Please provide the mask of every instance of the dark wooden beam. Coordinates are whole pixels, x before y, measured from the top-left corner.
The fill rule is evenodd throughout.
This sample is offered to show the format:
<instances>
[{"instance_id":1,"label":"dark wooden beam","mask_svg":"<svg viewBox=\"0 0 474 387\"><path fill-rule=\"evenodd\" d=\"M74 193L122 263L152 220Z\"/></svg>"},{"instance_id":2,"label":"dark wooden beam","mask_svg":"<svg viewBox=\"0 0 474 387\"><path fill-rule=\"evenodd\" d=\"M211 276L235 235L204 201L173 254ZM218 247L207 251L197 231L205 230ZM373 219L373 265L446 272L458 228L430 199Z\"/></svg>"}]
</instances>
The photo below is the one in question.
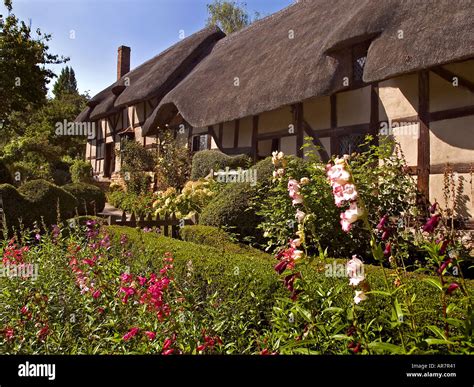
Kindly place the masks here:
<instances>
[{"instance_id":1,"label":"dark wooden beam","mask_svg":"<svg viewBox=\"0 0 474 387\"><path fill-rule=\"evenodd\" d=\"M238 118L236 121L235 119L234 136L234 148L238 148L239 137L240 127L240 121Z\"/></svg>"},{"instance_id":2,"label":"dark wooden beam","mask_svg":"<svg viewBox=\"0 0 474 387\"><path fill-rule=\"evenodd\" d=\"M438 121L443 120L463 117L466 116L474 115L474 106L470 105L472 106L468 106L457 108L434 112L429 114L429 118L430 122Z\"/></svg>"},{"instance_id":3,"label":"dark wooden beam","mask_svg":"<svg viewBox=\"0 0 474 387\"><path fill-rule=\"evenodd\" d=\"M272 139L277 138L287 137L294 136L294 133L290 133L287 128L285 129L284 129L272 132L260 134L257 134L257 140L259 141L268 140Z\"/></svg>"},{"instance_id":4,"label":"dark wooden beam","mask_svg":"<svg viewBox=\"0 0 474 387\"><path fill-rule=\"evenodd\" d=\"M251 148L252 146L252 151L253 161L255 162L257 161L258 153L258 141L257 136L258 136L259 116L258 115L254 116L253 115L252 126L252 143Z\"/></svg>"},{"instance_id":5,"label":"dark wooden beam","mask_svg":"<svg viewBox=\"0 0 474 387\"><path fill-rule=\"evenodd\" d=\"M325 162L329 161L329 155L321 142L319 136L320 138L319 133L312 129L312 127L308 124L306 120L303 120L303 125L304 129L308 135L312 137L312 140L313 144L319 148L318 152L320 156L322 161Z\"/></svg>"},{"instance_id":6,"label":"dark wooden beam","mask_svg":"<svg viewBox=\"0 0 474 387\"><path fill-rule=\"evenodd\" d=\"M221 123L219 125L219 134L218 132L219 138L219 142L222 147L223 141L223 135L224 137L223 131L224 125L225 124Z\"/></svg>"},{"instance_id":7,"label":"dark wooden beam","mask_svg":"<svg viewBox=\"0 0 474 387\"><path fill-rule=\"evenodd\" d=\"M219 145L217 141L213 126L209 126L208 129L207 147L207 149L211 149L212 144L211 139L213 137L216 142L219 148Z\"/></svg>"},{"instance_id":8,"label":"dark wooden beam","mask_svg":"<svg viewBox=\"0 0 474 387\"><path fill-rule=\"evenodd\" d=\"M417 184L419 192L423 195L425 200L429 200L429 187L430 165L430 142L429 119L429 71L424 70L418 73L418 98L419 100L418 111L420 123L420 132L418 142L418 156L417 160L418 168L418 175Z\"/></svg>"},{"instance_id":9,"label":"dark wooden beam","mask_svg":"<svg viewBox=\"0 0 474 387\"><path fill-rule=\"evenodd\" d=\"M459 86L464 88L468 90L472 93L474 93L474 83L473 83L467 79L452 72L440 66L441 67L436 67L431 69L431 71L449 83L454 87L453 82L454 82L454 78L457 78L458 84Z\"/></svg>"},{"instance_id":10,"label":"dark wooden beam","mask_svg":"<svg viewBox=\"0 0 474 387\"><path fill-rule=\"evenodd\" d=\"M378 88L378 84L375 83L370 86L371 87L370 118L370 135L374 136L374 140L377 144L378 140L379 126L379 103Z\"/></svg>"},{"instance_id":11,"label":"dark wooden beam","mask_svg":"<svg viewBox=\"0 0 474 387\"><path fill-rule=\"evenodd\" d=\"M474 163L443 163L441 164L434 164L430 166L430 172L433 176L433 174L444 174L446 170L449 170L456 173L461 173L465 174L474 173ZM417 175L418 166L407 166L407 172L411 175Z\"/></svg>"},{"instance_id":12,"label":"dark wooden beam","mask_svg":"<svg viewBox=\"0 0 474 387\"><path fill-rule=\"evenodd\" d=\"M330 137L330 146L331 148L330 153L333 155L337 155L339 150L339 141L336 134L332 132L337 128L337 95L333 93L330 97L330 124L331 128L330 133L328 133Z\"/></svg>"},{"instance_id":13,"label":"dark wooden beam","mask_svg":"<svg viewBox=\"0 0 474 387\"><path fill-rule=\"evenodd\" d=\"M302 158L304 155L303 149L302 149L304 141L303 116L303 103L298 103L293 106L293 123L295 127L296 135L296 156Z\"/></svg>"}]
</instances>

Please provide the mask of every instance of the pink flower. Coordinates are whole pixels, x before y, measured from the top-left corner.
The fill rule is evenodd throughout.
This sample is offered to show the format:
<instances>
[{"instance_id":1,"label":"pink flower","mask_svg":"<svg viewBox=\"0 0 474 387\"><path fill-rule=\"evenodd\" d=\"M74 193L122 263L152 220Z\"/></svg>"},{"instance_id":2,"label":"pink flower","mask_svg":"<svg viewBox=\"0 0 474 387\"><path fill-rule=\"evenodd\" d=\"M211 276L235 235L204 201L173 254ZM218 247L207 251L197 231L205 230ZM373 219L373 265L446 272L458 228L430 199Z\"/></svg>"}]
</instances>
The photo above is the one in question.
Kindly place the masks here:
<instances>
[{"instance_id":1,"label":"pink flower","mask_svg":"<svg viewBox=\"0 0 474 387\"><path fill-rule=\"evenodd\" d=\"M291 248L295 249L301 246L301 240L300 238L296 238L298 239L290 240L290 244Z\"/></svg>"},{"instance_id":2,"label":"pink flower","mask_svg":"<svg viewBox=\"0 0 474 387\"><path fill-rule=\"evenodd\" d=\"M167 350L162 352L162 355L172 355L174 351L174 349L169 349Z\"/></svg>"},{"instance_id":3,"label":"pink flower","mask_svg":"<svg viewBox=\"0 0 474 387\"><path fill-rule=\"evenodd\" d=\"M341 219L340 223L343 231L345 232L349 232L351 230L352 226L353 225L346 220L345 219ZM341 215L342 217L342 214Z\"/></svg>"},{"instance_id":4,"label":"pink flower","mask_svg":"<svg viewBox=\"0 0 474 387\"><path fill-rule=\"evenodd\" d=\"M336 183L340 185L344 185L348 183L351 177L349 172L344 169L344 164L339 164L332 166L327 173L328 178L329 178L332 183Z\"/></svg>"},{"instance_id":5,"label":"pink flower","mask_svg":"<svg viewBox=\"0 0 474 387\"><path fill-rule=\"evenodd\" d=\"M93 260L89 259L85 259L82 261L85 265L86 264L92 267L93 265L94 267L95 262Z\"/></svg>"},{"instance_id":6,"label":"pink flower","mask_svg":"<svg viewBox=\"0 0 474 387\"><path fill-rule=\"evenodd\" d=\"M95 299L99 298L101 295L101 291L99 290L97 290L93 292L92 297Z\"/></svg>"},{"instance_id":7,"label":"pink flower","mask_svg":"<svg viewBox=\"0 0 474 387\"><path fill-rule=\"evenodd\" d=\"M138 281L141 286L144 286L146 283L147 279L144 277L140 276L136 277L138 278Z\"/></svg>"},{"instance_id":8,"label":"pink flower","mask_svg":"<svg viewBox=\"0 0 474 387\"><path fill-rule=\"evenodd\" d=\"M139 332L139 328L133 327L135 328L131 328L128 333L127 333L123 336L123 340L126 341L127 341L134 337Z\"/></svg>"},{"instance_id":9,"label":"pink flower","mask_svg":"<svg viewBox=\"0 0 474 387\"><path fill-rule=\"evenodd\" d=\"M455 283L451 283L448 288L447 290L447 294L449 294L449 295L453 293L453 292L459 288L459 284Z\"/></svg>"},{"instance_id":10,"label":"pink flower","mask_svg":"<svg viewBox=\"0 0 474 387\"><path fill-rule=\"evenodd\" d=\"M367 298L366 293L365 295L364 291L355 291L354 303L358 304L362 301L366 300Z\"/></svg>"},{"instance_id":11,"label":"pink flower","mask_svg":"<svg viewBox=\"0 0 474 387\"><path fill-rule=\"evenodd\" d=\"M132 280L132 276L128 273L123 273L120 277L123 282L127 283L131 281Z\"/></svg>"},{"instance_id":12,"label":"pink flower","mask_svg":"<svg viewBox=\"0 0 474 387\"><path fill-rule=\"evenodd\" d=\"M296 193L299 192L300 188L300 186L297 180L293 179L290 179L288 182L288 191L292 191Z\"/></svg>"},{"instance_id":13,"label":"pink flower","mask_svg":"<svg viewBox=\"0 0 474 387\"><path fill-rule=\"evenodd\" d=\"M156 334L154 332L150 331L146 331L145 334L149 339L150 340L154 340L156 338Z\"/></svg>"},{"instance_id":14,"label":"pink flower","mask_svg":"<svg viewBox=\"0 0 474 387\"><path fill-rule=\"evenodd\" d=\"M292 197L292 205L294 206L298 204L302 204L303 202L303 196L300 194L294 194Z\"/></svg>"}]
</instances>

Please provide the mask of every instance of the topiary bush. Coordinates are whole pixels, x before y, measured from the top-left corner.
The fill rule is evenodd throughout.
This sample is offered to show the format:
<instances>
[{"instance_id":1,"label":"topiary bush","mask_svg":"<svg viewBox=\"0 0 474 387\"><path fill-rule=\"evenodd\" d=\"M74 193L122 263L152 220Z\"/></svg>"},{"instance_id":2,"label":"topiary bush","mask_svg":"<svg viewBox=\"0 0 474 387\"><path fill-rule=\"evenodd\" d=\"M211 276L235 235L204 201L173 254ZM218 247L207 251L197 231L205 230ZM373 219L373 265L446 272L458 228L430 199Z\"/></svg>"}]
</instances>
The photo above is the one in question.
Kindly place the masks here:
<instances>
[{"instance_id":1,"label":"topiary bush","mask_svg":"<svg viewBox=\"0 0 474 387\"><path fill-rule=\"evenodd\" d=\"M273 177L274 167L272 163L272 157L268 157L262 160L261 160L252 167L252 169L256 169L257 173L257 181L260 185L264 185L264 186L268 185Z\"/></svg>"},{"instance_id":2,"label":"topiary bush","mask_svg":"<svg viewBox=\"0 0 474 387\"><path fill-rule=\"evenodd\" d=\"M13 186L9 184L2 184L0 187L0 195L2 199L3 205L3 209L6 220L7 226L10 230L13 228L18 228L20 224L20 218L22 223L28 224L30 222L29 209L30 204L24 196Z\"/></svg>"},{"instance_id":3,"label":"topiary bush","mask_svg":"<svg viewBox=\"0 0 474 387\"><path fill-rule=\"evenodd\" d=\"M13 179L11 174L5 163L2 161L0 161L0 184L13 184Z\"/></svg>"},{"instance_id":4,"label":"topiary bush","mask_svg":"<svg viewBox=\"0 0 474 387\"><path fill-rule=\"evenodd\" d=\"M92 167L91 163L83 160L77 159L72 164L70 168L71 179L73 183L89 183L93 182L92 171Z\"/></svg>"},{"instance_id":5,"label":"topiary bush","mask_svg":"<svg viewBox=\"0 0 474 387\"><path fill-rule=\"evenodd\" d=\"M200 224L218 227L225 227L236 233L240 240L244 240L248 237L252 237L256 240L260 240L262 234L256 229L260 221L259 216L255 212L251 205L252 200L255 195L255 188L248 183L231 183L223 189L213 201L204 208L200 218Z\"/></svg>"},{"instance_id":6,"label":"topiary bush","mask_svg":"<svg viewBox=\"0 0 474 387\"><path fill-rule=\"evenodd\" d=\"M246 155L229 156L217 150L204 150L196 153L193 157L192 163L191 180L197 180L205 177L210 173L211 169L215 171L229 167L229 169L246 168L250 165L251 161L250 157Z\"/></svg>"},{"instance_id":7,"label":"topiary bush","mask_svg":"<svg viewBox=\"0 0 474 387\"><path fill-rule=\"evenodd\" d=\"M61 187L66 191L73 195L77 199L78 203L78 214L81 215L96 214L104 210L106 199L105 193L101 189L96 186L90 184L82 183L72 183Z\"/></svg>"},{"instance_id":8,"label":"topiary bush","mask_svg":"<svg viewBox=\"0 0 474 387\"><path fill-rule=\"evenodd\" d=\"M57 186L44 180L39 179L30 181L22 185L17 191L24 195L29 203L28 208L22 211L27 214L30 222L35 220L40 222L42 218L47 225L56 224L58 215L58 202L60 216L64 219L69 218L74 215L78 203L76 199L72 194Z\"/></svg>"}]
</instances>

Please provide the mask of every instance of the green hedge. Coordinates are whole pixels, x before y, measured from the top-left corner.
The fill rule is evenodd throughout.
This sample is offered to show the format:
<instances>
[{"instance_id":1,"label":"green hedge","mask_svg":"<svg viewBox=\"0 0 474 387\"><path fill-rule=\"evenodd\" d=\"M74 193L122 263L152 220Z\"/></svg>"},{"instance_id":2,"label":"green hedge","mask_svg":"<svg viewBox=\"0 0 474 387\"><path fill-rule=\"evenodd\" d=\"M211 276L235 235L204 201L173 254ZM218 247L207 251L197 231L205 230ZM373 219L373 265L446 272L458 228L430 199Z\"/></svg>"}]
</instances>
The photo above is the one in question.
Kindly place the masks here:
<instances>
[{"instance_id":1,"label":"green hedge","mask_svg":"<svg viewBox=\"0 0 474 387\"><path fill-rule=\"evenodd\" d=\"M232 233L236 233L242 241L246 237L254 237L257 241L261 241L261 234L257 227L260 222L259 216L255 214L255 210L251 206L251 202L255 195L256 189L248 183L229 183L216 197L213 201L208 204L203 210L200 217L200 224L218 227L227 227Z\"/></svg>"},{"instance_id":2,"label":"green hedge","mask_svg":"<svg viewBox=\"0 0 474 387\"><path fill-rule=\"evenodd\" d=\"M250 256L259 256L267 259L272 258L268 255L259 250L244 244L236 244L233 240L224 230L216 227L201 225L192 225L190 226L185 226L180 229L180 236L184 241L191 242L202 245L210 246L220 250L238 254L246 254Z\"/></svg>"},{"instance_id":3,"label":"green hedge","mask_svg":"<svg viewBox=\"0 0 474 387\"><path fill-rule=\"evenodd\" d=\"M91 163L83 160L78 159L73 161L72 165L70 166L70 170L71 178L73 183L89 183L93 182L92 173L92 167Z\"/></svg>"},{"instance_id":4,"label":"green hedge","mask_svg":"<svg viewBox=\"0 0 474 387\"><path fill-rule=\"evenodd\" d=\"M204 150L196 153L193 157L192 163L191 180L198 180L207 176L211 170L217 171L220 170L224 170L227 166L230 169L246 168L250 165L251 161L250 157L246 155L241 155L229 156L217 150Z\"/></svg>"},{"instance_id":5,"label":"green hedge","mask_svg":"<svg viewBox=\"0 0 474 387\"><path fill-rule=\"evenodd\" d=\"M100 212L104 209L106 201L106 197L104 193L101 189L96 186L90 184L82 183L73 183L61 187L72 195L77 199L78 203L77 211L79 215L87 215L96 214Z\"/></svg>"},{"instance_id":6,"label":"green hedge","mask_svg":"<svg viewBox=\"0 0 474 387\"><path fill-rule=\"evenodd\" d=\"M126 263L132 272L143 272L145 268L158 271L162 266L161 258L166 251L173 254L177 281L185 281L188 288L198 289L201 299L195 302L203 302L217 292L220 299L224 300L229 299L238 300L236 313L257 313L263 321L268 323L275 296L285 296L285 289L281 286L277 275L273 268L274 262L267 257L234 253L211 247L164 237L153 233L147 233L133 228L116 226L108 226L107 230L114 241L113 245L118 244L121 235L126 235L132 255Z\"/></svg>"},{"instance_id":7,"label":"green hedge","mask_svg":"<svg viewBox=\"0 0 474 387\"><path fill-rule=\"evenodd\" d=\"M172 239L126 227L112 226L106 227L117 242L122 234L127 236L133 254L128 263L132 270L143 271L143 268L160 269L162 254L169 251L173 254L177 272L176 281L186 281L190 261L192 261L193 272L192 285L201 289L203 300L217 291L221 299L240 300L241 310L236 310L236 314L247 309L247 313L261 313L262 323L269 324L269 318L273 306L279 297L289 297L289 293L284 287L273 267L276 261L272 256L265 254L254 255L231 252L229 248L223 249ZM442 314L439 293L432 285L422 280L428 277L418 273L411 273L407 276L415 285L417 296L413 311L420 326L429 321L434 325L442 326ZM316 297L317 285L320 284L325 288L329 289L338 284L345 284L341 302L351 302L354 292L348 283L347 278L326 277L324 271L316 270L314 266L302 267L302 274L309 284L314 284L314 290L311 286L306 290ZM390 313L391 307L390 300L386 297L372 295L364 304L359 317L368 321L384 312ZM366 265L366 274L372 289L384 290L385 286L384 274L379 266ZM453 294L452 301L459 305L461 294ZM474 281L466 280L467 284L474 294ZM393 271L385 270L390 280ZM210 231L209 233L224 238L221 234ZM335 260L344 264L347 260ZM189 235L189 230L184 233Z\"/></svg>"}]
</instances>

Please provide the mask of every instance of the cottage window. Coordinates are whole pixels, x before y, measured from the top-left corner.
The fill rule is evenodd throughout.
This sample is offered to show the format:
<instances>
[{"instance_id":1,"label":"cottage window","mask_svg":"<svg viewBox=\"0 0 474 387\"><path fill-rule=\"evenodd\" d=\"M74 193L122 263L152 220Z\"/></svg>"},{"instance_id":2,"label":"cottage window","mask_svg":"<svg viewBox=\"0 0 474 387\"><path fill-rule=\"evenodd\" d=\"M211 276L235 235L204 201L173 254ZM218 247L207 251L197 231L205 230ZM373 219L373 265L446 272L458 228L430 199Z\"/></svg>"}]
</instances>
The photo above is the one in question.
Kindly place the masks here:
<instances>
[{"instance_id":1,"label":"cottage window","mask_svg":"<svg viewBox=\"0 0 474 387\"><path fill-rule=\"evenodd\" d=\"M346 154L359 153L363 152L367 150L367 146L365 143L365 138L366 134L362 133L358 134L351 134L342 136L338 138L339 146L339 150L338 154L342 155Z\"/></svg>"},{"instance_id":2,"label":"cottage window","mask_svg":"<svg viewBox=\"0 0 474 387\"><path fill-rule=\"evenodd\" d=\"M367 59L367 54L370 43L362 43L364 44L357 45L352 48L352 61L353 81L358 84L363 83L363 74Z\"/></svg>"},{"instance_id":3,"label":"cottage window","mask_svg":"<svg viewBox=\"0 0 474 387\"><path fill-rule=\"evenodd\" d=\"M208 149L208 134L203 134L205 135L201 135L193 136L192 147L192 151L195 152Z\"/></svg>"}]
</instances>

